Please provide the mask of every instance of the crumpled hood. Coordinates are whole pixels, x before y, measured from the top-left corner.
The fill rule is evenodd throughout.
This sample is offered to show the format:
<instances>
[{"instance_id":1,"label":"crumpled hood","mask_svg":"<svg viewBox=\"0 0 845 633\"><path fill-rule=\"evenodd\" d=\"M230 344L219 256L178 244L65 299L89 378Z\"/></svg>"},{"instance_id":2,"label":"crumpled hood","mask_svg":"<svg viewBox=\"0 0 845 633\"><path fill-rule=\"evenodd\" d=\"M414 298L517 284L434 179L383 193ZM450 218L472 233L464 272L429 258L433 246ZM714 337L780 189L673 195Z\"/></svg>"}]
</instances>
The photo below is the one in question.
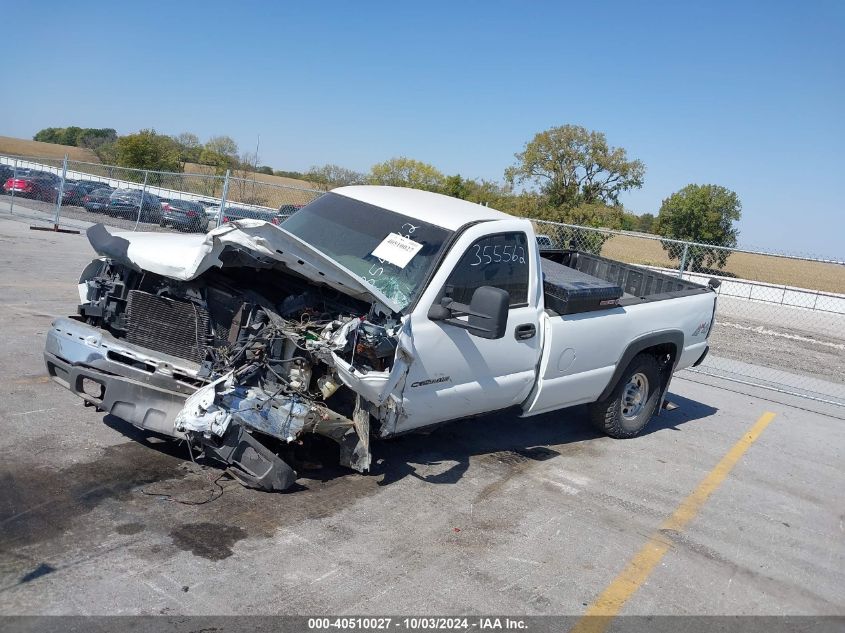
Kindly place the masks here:
<instances>
[{"instance_id":1,"label":"crumpled hood","mask_svg":"<svg viewBox=\"0 0 845 633\"><path fill-rule=\"evenodd\" d=\"M319 284L324 284L352 297L367 301L377 301L395 312L400 312L401 306L353 273L308 244L278 226L261 220L245 219L228 223L205 234L180 234L153 232L122 232L110 233L104 225L98 224L88 228L87 235L90 243L98 254L135 268L182 281L192 280L211 268L222 266L221 255L226 250L243 251L261 260L282 262L291 270Z\"/></svg>"}]
</instances>

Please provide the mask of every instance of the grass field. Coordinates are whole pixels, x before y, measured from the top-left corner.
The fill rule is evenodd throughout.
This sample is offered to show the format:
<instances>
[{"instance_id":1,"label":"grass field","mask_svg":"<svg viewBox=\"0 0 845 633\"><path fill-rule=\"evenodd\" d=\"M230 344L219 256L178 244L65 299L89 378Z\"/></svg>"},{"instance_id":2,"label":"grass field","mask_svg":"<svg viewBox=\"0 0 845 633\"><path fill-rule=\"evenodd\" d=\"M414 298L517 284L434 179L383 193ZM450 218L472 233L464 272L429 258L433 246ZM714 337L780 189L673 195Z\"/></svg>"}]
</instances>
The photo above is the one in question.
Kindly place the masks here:
<instances>
[{"instance_id":1,"label":"grass field","mask_svg":"<svg viewBox=\"0 0 845 633\"><path fill-rule=\"evenodd\" d=\"M92 150L82 148L8 137L0 136L0 154L4 155L61 159L67 154L70 160L100 163L99 159Z\"/></svg>"},{"instance_id":2,"label":"grass field","mask_svg":"<svg viewBox=\"0 0 845 633\"><path fill-rule=\"evenodd\" d=\"M845 293L845 265L832 264L745 253L731 253L724 270L728 273L742 279L836 293ZM675 268L679 267L679 261L668 259L659 241L627 235L616 235L605 243L600 254L604 256L630 263Z\"/></svg>"},{"instance_id":3,"label":"grass field","mask_svg":"<svg viewBox=\"0 0 845 633\"><path fill-rule=\"evenodd\" d=\"M0 155L62 159L67 153L69 160L93 163L100 163L99 159L93 151L88 149L16 138L0 136ZM246 179L268 184L311 189L316 187L308 181L250 172L246 174ZM189 174L210 174L214 172L208 166L186 163L184 173ZM243 173L239 173L237 177L243 177Z\"/></svg>"},{"instance_id":4,"label":"grass field","mask_svg":"<svg viewBox=\"0 0 845 633\"><path fill-rule=\"evenodd\" d=\"M289 187L299 187L309 189L316 189L315 185L307 181L284 177L250 172L246 174L245 178L250 181L254 180L261 183L265 183L271 185L277 185ZM214 174L213 169L203 165L186 163L184 172L190 174ZM243 171L235 175L239 178L244 177Z\"/></svg>"}]
</instances>

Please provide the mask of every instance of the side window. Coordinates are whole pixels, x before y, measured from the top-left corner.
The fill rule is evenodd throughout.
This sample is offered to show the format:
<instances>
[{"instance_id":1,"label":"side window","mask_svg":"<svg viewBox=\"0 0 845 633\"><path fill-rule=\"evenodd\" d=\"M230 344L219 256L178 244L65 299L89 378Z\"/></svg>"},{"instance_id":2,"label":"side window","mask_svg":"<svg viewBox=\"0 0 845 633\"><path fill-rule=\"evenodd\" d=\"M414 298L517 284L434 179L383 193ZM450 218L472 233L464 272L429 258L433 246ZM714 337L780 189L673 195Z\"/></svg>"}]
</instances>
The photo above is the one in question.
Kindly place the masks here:
<instances>
[{"instance_id":1,"label":"side window","mask_svg":"<svg viewBox=\"0 0 845 633\"><path fill-rule=\"evenodd\" d=\"M529 250L527 246L527 236L523 233L504 233L485 237L478 240L469 247L447 280L444 290L444 296L450 297L456 302L469 304L476 288L483 286L493 286L507 291L510 295L510 303L511 307L527 304L529 272Z\"/></svg>"}]
</instances>

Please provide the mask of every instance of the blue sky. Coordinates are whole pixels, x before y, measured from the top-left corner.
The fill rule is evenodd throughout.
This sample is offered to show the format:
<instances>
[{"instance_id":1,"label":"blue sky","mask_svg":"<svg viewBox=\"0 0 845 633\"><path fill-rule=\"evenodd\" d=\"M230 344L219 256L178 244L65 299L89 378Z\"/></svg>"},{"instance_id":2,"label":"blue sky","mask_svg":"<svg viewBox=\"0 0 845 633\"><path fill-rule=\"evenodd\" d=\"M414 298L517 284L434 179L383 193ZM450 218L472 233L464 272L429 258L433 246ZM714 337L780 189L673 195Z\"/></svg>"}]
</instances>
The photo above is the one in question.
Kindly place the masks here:
<instances>
[{"instance_id":1,"label":"blue sky","mask_svg":"<svg viewBox=\"0 0 845 633\"><path fill-rule=\"evenodd\" d=\"M228 133L247 151L261 138L260 160L279 169L299 170L329 162L364 171L374 163L400 154L432 163L444 172L500 180L515 153L538 131L569 122L605 132L611 144L622 146L648 166L644 187L621 198L635 212L658 211L662 199L689 183L716 183L736 190L742 201L741 244L845 259L841 185L845 179L845 2L568 3L560 2L212 2L44 2L14 4L26 26L19 28L7 10L2 43L5 77L0 104L0 135L28 137L47 126L114 127L122 134L150 127L170 135L191 130L202 138Z\"/></svg>"}]
</instances>

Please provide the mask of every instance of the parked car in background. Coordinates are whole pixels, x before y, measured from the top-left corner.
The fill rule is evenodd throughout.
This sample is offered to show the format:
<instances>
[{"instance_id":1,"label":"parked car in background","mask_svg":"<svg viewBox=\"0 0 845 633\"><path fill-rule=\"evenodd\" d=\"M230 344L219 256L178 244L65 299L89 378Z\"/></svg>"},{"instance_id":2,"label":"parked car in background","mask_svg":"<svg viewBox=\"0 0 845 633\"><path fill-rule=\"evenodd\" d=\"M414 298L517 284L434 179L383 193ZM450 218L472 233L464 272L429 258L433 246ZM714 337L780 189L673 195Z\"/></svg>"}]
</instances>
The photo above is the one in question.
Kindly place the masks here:
<instances>
[{"instance_id":1,"label":"parked car in background","mask_svg":"<svg viewBox=\"0 0 845 633\"><path fill-rule=\"evenodd\" d=\"M265 221L277 225L281 223L281 219L277 213L272 211L226 206L223 215L223 223L244 219L256 219Z\"/></svg>"},{"instance_id":2,"label":"parked car in background","mask_svg":"<svg viewBox=\"0 0 845 633\"><path fill-rule=\"evenodd\" d=\"M14 176L14 170L12 167L5 165L0 165L0 182L6 183L5 182ZM0 188L0 192L5 193L4 189Z\"/></svg>"},{"instance_id":3,"label":"parked car in background","mask_svg":"<svg viewBox=\"0 0 845 633\"><path fill-rule=\"evenodd\" d=\"M170 226L177 229L192 232L207 232L209 221L202 206L196 202L184 200L166 200L162 202L162 211L159 223L162 227Z\"/></svg>"},{"instance_id":4,"label":"parked car in background","mask_svg":"<svg viewBox=\"0 0 845 633\"><path fill-rule=\"evenodd\" d=\"M541 251L544 250L554 249L555 247L554 243L550 236L543 234L537 234L536 239L538 246Z\"/></svg>"},{"instance_id":5,"label":"parked car in background","mask_svg":"<svg viewBox=\"0 0 845 633\"><path fill-rule=\"evenodd\" d=\"M57 182L52 175L44 172L29 170L19 170L19 172L24 171L24 174L19 173L16 177L11 177L7 179L3 187L5 192L16 196L51 202L55 202L58 194Z\"/></svg>"},{"instance_id":6,"label":"parked car in background","mask_svg":"<svg viewBox=\"0 0 845 633\"><path fill-rule=\"evenodd\" d=\"M279 207L277 214L280 221L283 221L301 209L305 205L284 204Z\"/></svg>"},{"instance_id":7,"label":"parked car in background","mask_svg":"<svg viewBox=\"0 0 845 633\"><path fill-rule=\"evenodd\" d=\"M140 222L159 222L161 218L161 204L157 197L149 193L136 189L117 189L111 194L107 212L112 215L129 219L135 219L140 212Z\"/></svg>"},{"instance_id":8,"label":"parked car in background","mask_svg":"<svg viewBox=\"0 0 845 633\"><path fill-rule=\"evenodd\" d=\"M98 181L86 180L77 180L76 184L85 188L87 192L91 192L102 188L107 187L113 190L115 189L111 187L106 183Z\"/></svg>"},{"instance_id":9,"label":"parked car in background","mask_svg":"<svg viewBox=\"0 0 845 633\"><path fill-rule=\"evenodd\" d=\"M62 205L72 205L81 206L84 198L88 192L85 187L72 181L66 181L62 190Z\"/></svg>"},{"instance_id":10,"label":"parked car in background","mask_svg":"<svg viewBox=\"0 0 845 633\"><path fill-rule=\"evenodd\" d=\"M114 190L112 187L103 187L92 191L83 197L82 203L85 209L90 212L94 212L107 211L109 206L110 197Z\"/></svg>"},{"instance_id":11,"label":"parked car in background","mask_svg":"<svg viewBox=\"0 0 845 633\"><path fill-rule=\"evenodd\" d=\"M51 183L57 187L61 179L57 174L47 171L25 168L18 168L17 173L17 178L29 178L27 177L42 179Z\"/></svg>"}]
</instances>

